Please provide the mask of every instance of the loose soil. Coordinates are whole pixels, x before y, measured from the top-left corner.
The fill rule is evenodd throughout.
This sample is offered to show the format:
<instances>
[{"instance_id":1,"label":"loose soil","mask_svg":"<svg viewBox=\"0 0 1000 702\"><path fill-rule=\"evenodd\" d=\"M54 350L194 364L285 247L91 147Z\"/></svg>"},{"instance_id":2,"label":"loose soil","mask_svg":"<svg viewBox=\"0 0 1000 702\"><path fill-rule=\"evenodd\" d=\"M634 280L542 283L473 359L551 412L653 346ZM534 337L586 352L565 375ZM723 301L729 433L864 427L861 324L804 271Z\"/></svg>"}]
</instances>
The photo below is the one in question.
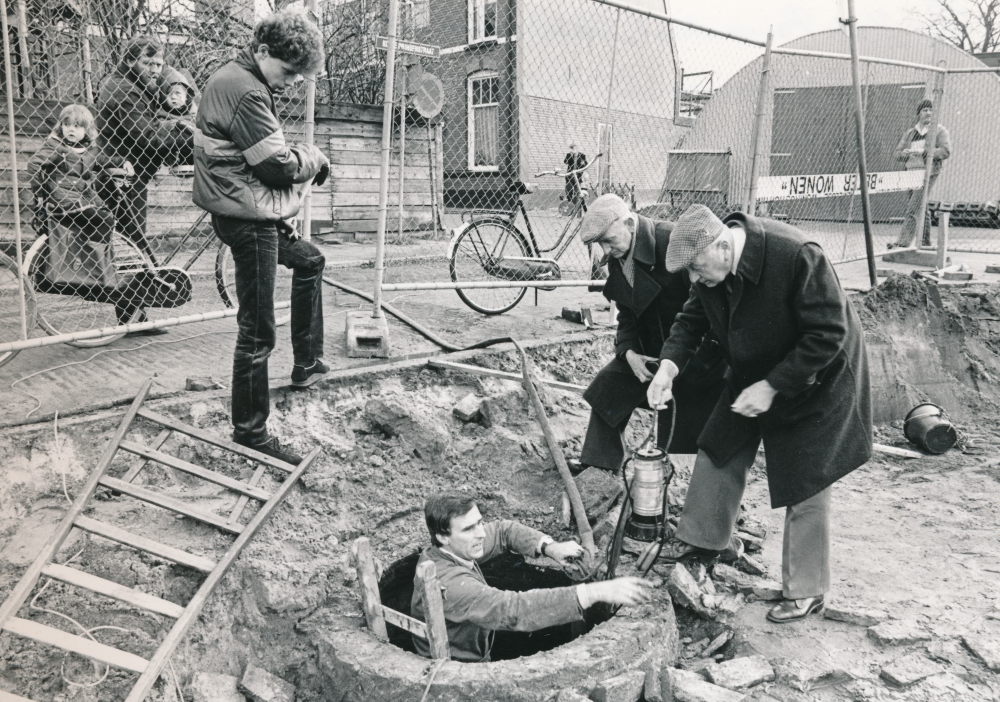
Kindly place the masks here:
<instances>
[{"instance_id":1,"label":"loose soil","mask_svg":"<svg viewBox=\"0 0 1000 702\"><path fill-rule=\"evenodd\" d=\"M902 435L901 416L919 400L943 405L961 433L958 447L941 456L907 460L881 454L837 484L834 500L834 589L829 598L839 606L885 610L889 619L914 623L930 640L906 645L877 645L865 628L818 617L781 627L763 618L771 603L730 595L731 614L716 609L708 620L676 609L683 644L676 664L698 670L707 641L730 629L734 637L711 656L726 659L760 652L776 667L777 680L752 689L755 700L1000 700L1000 681L962 642L967 633L1000 638L1000 544L997 539L1000 472L997 400L1000 387L1000 287L932 288L896 275L876 290L854 300L866 330L880 415L876 442L913 449ZM360 535L369 536L380 563L388 567L428 544L420 506L433 490L463 490L476 497L487 518L514 518L563 539L573 534L561 521L561 485L540 430L518 383L417 367L327 383L307 392L276 395L272 431L299 452L320 444L325 453L238 560L173 658L182 688L197 670L239 676L250 662L297 685L299 701L362 699L358 690L332 688L316 653L320 632L364 627L349 544ZM63 478L71 498L95 463L118 418L108 415L15 430L0 438L0 596L7 596L64 509ZM122 699L135 676L112 671L97 687L71 683L95 682L105 670L5 634L0 637L0 688L42 702ZM76 538L59 555L95 574L176 602L185 603L201 580L197 573L98 539ZM171 622L100 597L82 601L71 587L52 582L39 596L34 606L70 616L83 627L118 626L93 633L98 640L149 657ZM154 536L164 543L216 558L229 540L191 521L108 494L95 501L90 516ZM530 350L543 377L584 385L614 352L607 335ZM746 519L768 531L758 558L772 580L780 580L782 512L769 510L762 455L745 497ZM228 398L206 393L155 405L158 410L223 436L228 435ZM547 388L544 395L567 456L578 456L589 409L579 396ZM233 506L231 495L152 467L139 480L213 510ZM941 671L903 690L879 678L881 668L911 652L937 663ZM174 437L166 451L245 480L252 466ZM488 401L491 426L456 419L450 409L470 392ZM690 461L681 457L670 494L675 514L682 502ZM495 352L473 361L492 368L519 369L515 355ZM77 633L66 619L26 606L20 614ZM616 513L614 509L596 526L598 539L606 544ZM648 418L640 412L629 431L633 444L644 436ZM149 442L156 429L138 422L132 439ZM651 608L624 608L617 616L641 619ZM632 573L636 555L625 552L618 573ZM151 699L176 700L170 685L162 684ZM131 462L119 458L110 473L123 474ZM668 570L656 569L661 600Z\"/></svg>"}]
</instances>

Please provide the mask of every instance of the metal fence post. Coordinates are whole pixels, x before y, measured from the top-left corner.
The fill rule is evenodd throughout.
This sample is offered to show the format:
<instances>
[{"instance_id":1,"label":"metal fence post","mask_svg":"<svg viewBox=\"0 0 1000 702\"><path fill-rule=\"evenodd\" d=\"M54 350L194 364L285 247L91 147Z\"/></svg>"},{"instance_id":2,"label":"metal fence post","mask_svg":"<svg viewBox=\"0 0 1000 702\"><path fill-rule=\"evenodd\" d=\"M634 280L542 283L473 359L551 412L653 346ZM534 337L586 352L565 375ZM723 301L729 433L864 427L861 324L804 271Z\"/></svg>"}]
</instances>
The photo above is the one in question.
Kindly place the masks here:
<instances>
[{"instance_id":1,"label":"metal fence post","mask_svg":"<svg viewBox=\"0 0 1000 702\"><path fill-rule=\"evenodd\" d=\"M373 294L373 319L382 317L381 304L383 279L388 199L389 175L393 120L394 86L398 13L399 0L389 0L388 39L384 92L382 134L382 152L379 191L379 208L376 237L375 265L375 286Z\"/></svg>"},{"instance_id":2,"label":"metal fence post","mask_svg":"<svg viewBox=\"0 0 1000 702\"><path fill-rule=\"evenodd\" d=\"M605 121L606 119L605 135L608 147L604 156L604 172L606 176L606 182L601 184L602 194L611 193L611 176L613 141L614 137L612 123L612 97L613 97L619 26L621 17L620 7L616 12L615 28L611 60ZM599 150L603 150L603 144L598 144Z\"/></svg>"},{"instance_id":3,"label":"metal fence post","mask_svg":"<svg viewBox=\"0 0 1000 702\"><path fill-rule=\"evenodd\" d=\"M401 60L400 93L400 115L399 128L400 132L399 143L399 167L398 188L399 192L398 211L398 243L403 244L404 227L405 173L404 175L405 159L406 117L406 102L407 76L408 66Z\"/></svg>"},{"instance_id":4,"label":"metal fence post","mask_svg":"<svg viewBox=\"0 0 1000 702\"><path fill-rule=\"evenodd\" d=\"M922 188L921 205L916 217L915 235L914 246L919 249L923 241L923 235L930 189L930 185L934 164L934 155L939 128L938 119L940 112L940 105L944 87L945 73L935 73L934 87L932 91L933 100L931 121L925 140L925 168ZM944 261L940 251L938 256ZM941 61L939 66L945 62Z\"/></svg>"},{"instance_id":5,"label":"metal fence post","mask_svg":"<svg viewBox=\"0 0 1000 702\"><path fill-rule=\"evenodd\" d=\"M21 333L22 339L27 339L27 324L24 279L20 273L23 267L22 248L22 239L17 158L16 133L13 98L12 66L11 62L10 41L6 0L0 0L0 21L3 31L3 50L7 98L8 126L11 153L12 199L15 235L16 260L18 272L17 279L20 308Z\"/></svg>"},{"instance_id":6,"label":"metal fence post","mask_svg":"<svg viewBox=\"0 0 1000 702\"><path fill-rule=\"evenodd\" d=\"M305 124L305 140L307 144L313 145L315 132L315 113L317 80L315 74L307 79L306 91ZM311 239L312 219L311 205L312 201L312 183L306 185L302 208L302 237L307 240ZM318 11L318 5L317 0L309 0L306 7L322 33L322 25ZM323 71L325 66L325 58L319 70ZM321 43L321 53L323 48Z\"/></svg>"},{"instance_id":7,"label":"metal fence post","mask_svg":"<svg viewBox=\"0 0 1000 702\"><path fill-rule=\"evenodd\" d=\"M763 59L754 126L751 141L751 165L749 185L744 210L746 214L753 215L755 211L757 191L757 185L762 157L763 141L760 136L763 125L764 107L769 91L769 80L773 31L773 24L769 29Z\"/></svg>"},{"instance_id":8,"label":"metal fence post","mask_svg":"<svg viewBox=\"0 0 1000 702\"><path fill-rule=\"evenodd\" d=\"M862 204L867 258L870 282L872 288L877 285L871 217L865 139L865 127L859 65L859 53L856 24L857 20L855 13L855 0L848 0L848 22L851 57L851 69L855 109L855 119L858 159L858 167Z\"/></svg>"}]
</instances>

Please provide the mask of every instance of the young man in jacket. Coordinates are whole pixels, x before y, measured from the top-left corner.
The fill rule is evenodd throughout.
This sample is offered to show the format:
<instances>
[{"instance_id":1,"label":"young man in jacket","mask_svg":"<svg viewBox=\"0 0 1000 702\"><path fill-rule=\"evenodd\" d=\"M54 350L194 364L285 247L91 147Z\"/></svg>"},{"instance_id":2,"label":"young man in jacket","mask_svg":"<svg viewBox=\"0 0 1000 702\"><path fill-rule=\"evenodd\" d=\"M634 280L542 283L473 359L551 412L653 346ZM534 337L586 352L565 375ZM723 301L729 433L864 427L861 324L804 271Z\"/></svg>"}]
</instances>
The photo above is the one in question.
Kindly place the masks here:
<instances>
[{"instance_id":1,"label":"young man in jacket","mask_svg":"<svg viewBox=\"0 0 1000 702\"><path fill-rule=\"evenodd\" d=\"M779 222L736 213L721 221L704 205L692 205L676 223L666 255L667 271L687 270L693 289L660 352L661 363L647 390L647 401L655 407L669 398L674 381L707 333L713 332L729 362L725 388L698 441L699 449L678 527L660 557L672 561L702 554L713 555L725 548L733 532L748 474L763 439L772 508L785 507L782 583L785 600L770 610L768 619L777 623L796 620L822 610L830 582L830 501L832 484L869 460L873 445L871 400L867 358L860 321L822 249L799 230Z\"/></svg>"},{"instance_id":2,"label":"young man in jacket","mask_svg":"<svg viewBox=\"0 0 1000 702\"><path fill-rule=\"evenodd\" d=\"M646 402L646 389L658 362L660 350L675 319L689 296L690 285L686 271L667 272L664 263L673 225L668 222L653 220L631 211L627 203L617 195L605 194L596 199L589 208L580 229L581 242L601 248L601 264L607 262L609 275L603 290L604 297L618 305L618 326L615 341L615 357L599 371L584 393L584 398L591 406L591 414L580 458L581 463L617 472L624 459L623 432L636 408L649 408ZM713 338L709 337L678 379L674 395L677 401L659 414L659 436L663 449L670 435L671 413L677 411L675 429L669 452L689 454L697 453L697 438L713 409L722 390L726 365Z\"/></svg>"},{"instance_id":3,"label":"young man in jacket","mask_svg":"<svg viewBox=\"0 0 1000 702\"><path fill-rule=\"evenodd\" d=\"M256 27L251 45L210 77L198 110L195 135L193 202L211 213L214 232L231 248L235 265L239 331L234 354L232 392L233 439L239 443L295 465L300 457L282 450L276 438L269 435L266 422L269 415L268 358L275 344L274 296L276 267L279 263L293 270L291 298L291 331L294 361L291 385L304 388L322 377L330 370L322 362L323 346L322 275L326 261L320 251L296 232L294 219L300 208L301 195L310 182L321 184L329 173L329 161L318 147L308 144L286 144L273 97L303 76L317 73L322 62L322 36L301 9L289 7L262 20Z\"/></svg>"},{"instance_id":4,"label":"young man in jacket","mask_svg":"<svg viewBox=\"0 0 1000 702\"><path fill-rule=\"evenodd\" d=\"M925 98L917 107L917 123L906 131L893 152L896 160L904 163L907 171L917 170L925 171L928 152L932 155L933 162L928 188L928 197L941 171L943 162L951 156L950 134L944 126L938 124L933 146L927 144L933 113L933 102ZM923 203L923 187L911 191L904 214L903 224L898 240L888 248L901 248L910 246L916 234L916 225L917 215ZM922 243L926 246L930 245L930 215L925 213L922 236Z\"/></svg>"},{"instance_id":5,"label":"young man in jacket","mask_svg":"<svg viewBox=\"0 0 1000 702\"><path fill-rule=\"evenodd\" d=\"M574 541L556 542L541 532L510 520L485 523L475 501L464 495L436 494L425 502L425 517L433 545L422 552L419 563L429 560L434 562L437 578L445 590L444 607L451 659L465 662L489 662L495 630L531 631L582 620L584 610L599 602L615 605L635 605L647 600L652 587L651 582L635 577L624 577L566 587L537 589L521 592L498 590L487 583L479 565L509 551L526 556L547 556L563 566L583 555L583 548ZM410 615L422 621L426 618L422 592L415 579ZM418 654L431 657L426 639L413 635L412 639Z\"/></svg>"}]
</instances>

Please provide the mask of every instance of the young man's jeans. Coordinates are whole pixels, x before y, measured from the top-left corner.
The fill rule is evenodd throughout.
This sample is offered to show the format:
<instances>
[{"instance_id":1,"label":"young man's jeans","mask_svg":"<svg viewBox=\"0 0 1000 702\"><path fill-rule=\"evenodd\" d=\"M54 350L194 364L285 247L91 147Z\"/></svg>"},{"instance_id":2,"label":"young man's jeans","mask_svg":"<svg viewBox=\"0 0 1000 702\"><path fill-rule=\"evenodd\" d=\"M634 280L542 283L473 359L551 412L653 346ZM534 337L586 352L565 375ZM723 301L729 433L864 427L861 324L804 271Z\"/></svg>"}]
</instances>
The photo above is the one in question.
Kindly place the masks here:
<instances>
[{"instance_id":1,"label":"young man's jeans","mask_svg":"<svg viewBox=\"0 0 1000 702\"><path fill-rule=\"evenodd\" d=\"M923 198L923 188L911 190L905 210L902 229L895 246L899 248L908 247L913 243L916 232L916 221ZM931 222L930 212L925 212L922 236L922 241L924 245L930 244ZM928 192L929 194L939 175L935 174L930 177Z\"/></svg>"},{"instance_id":2,"label":"young man's jeans","mask_svg":"<svg viewBox=\"0 0 1000 702\"><path fill-rule=\"evenodd\" d=\"M234 355L232 389L232 419L234 427L234 439L242 443L259 444L269 439L265 423L269 415L268 358L275 345L274 295L277 263L293 270L291 297L291 332L294 364L308 367L323 354L322 276L325 264L325 256L312 244L303 240L293 241L277 232L276 222L254 222L213 215L212 225L219 238L231 248L236 274L236 290L239 307L237 318L239 330Z\"/></svg>"}]
</instances>

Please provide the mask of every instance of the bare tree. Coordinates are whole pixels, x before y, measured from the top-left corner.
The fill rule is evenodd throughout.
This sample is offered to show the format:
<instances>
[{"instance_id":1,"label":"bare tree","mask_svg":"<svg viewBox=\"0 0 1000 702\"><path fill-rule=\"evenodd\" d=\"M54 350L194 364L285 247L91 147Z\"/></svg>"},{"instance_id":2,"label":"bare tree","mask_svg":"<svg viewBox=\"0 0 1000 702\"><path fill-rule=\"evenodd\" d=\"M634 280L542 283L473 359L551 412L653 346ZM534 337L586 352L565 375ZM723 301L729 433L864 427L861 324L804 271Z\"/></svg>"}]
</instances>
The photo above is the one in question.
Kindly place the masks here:
<instances>
[{"instance_id":1,"label":"bare tree","mask_svg":"<svg viewBox=\"0 0 1000 702\"><path fill-rule=\"evenodd\" d=\"M386 53L374 47L377 35L386 35L388 16L388 0L350 0L342 3L328 3L324 25L329 101L359 104L373 104L382 103L386 70Z\"/></svg>"},{"instance_id":2,"label":"bare tree","mask_svg":"<svg viewBox=\"0 0 1000 702\"><path fill-rule=\"evenodd\" d=\"M927 34L944 40L969 53L993 52L1000 48L1000 0L937 0L937 7L934 11L925 13L917 12L913 13L924 26L924 30Z\"/></svg>"}]
</instances>

